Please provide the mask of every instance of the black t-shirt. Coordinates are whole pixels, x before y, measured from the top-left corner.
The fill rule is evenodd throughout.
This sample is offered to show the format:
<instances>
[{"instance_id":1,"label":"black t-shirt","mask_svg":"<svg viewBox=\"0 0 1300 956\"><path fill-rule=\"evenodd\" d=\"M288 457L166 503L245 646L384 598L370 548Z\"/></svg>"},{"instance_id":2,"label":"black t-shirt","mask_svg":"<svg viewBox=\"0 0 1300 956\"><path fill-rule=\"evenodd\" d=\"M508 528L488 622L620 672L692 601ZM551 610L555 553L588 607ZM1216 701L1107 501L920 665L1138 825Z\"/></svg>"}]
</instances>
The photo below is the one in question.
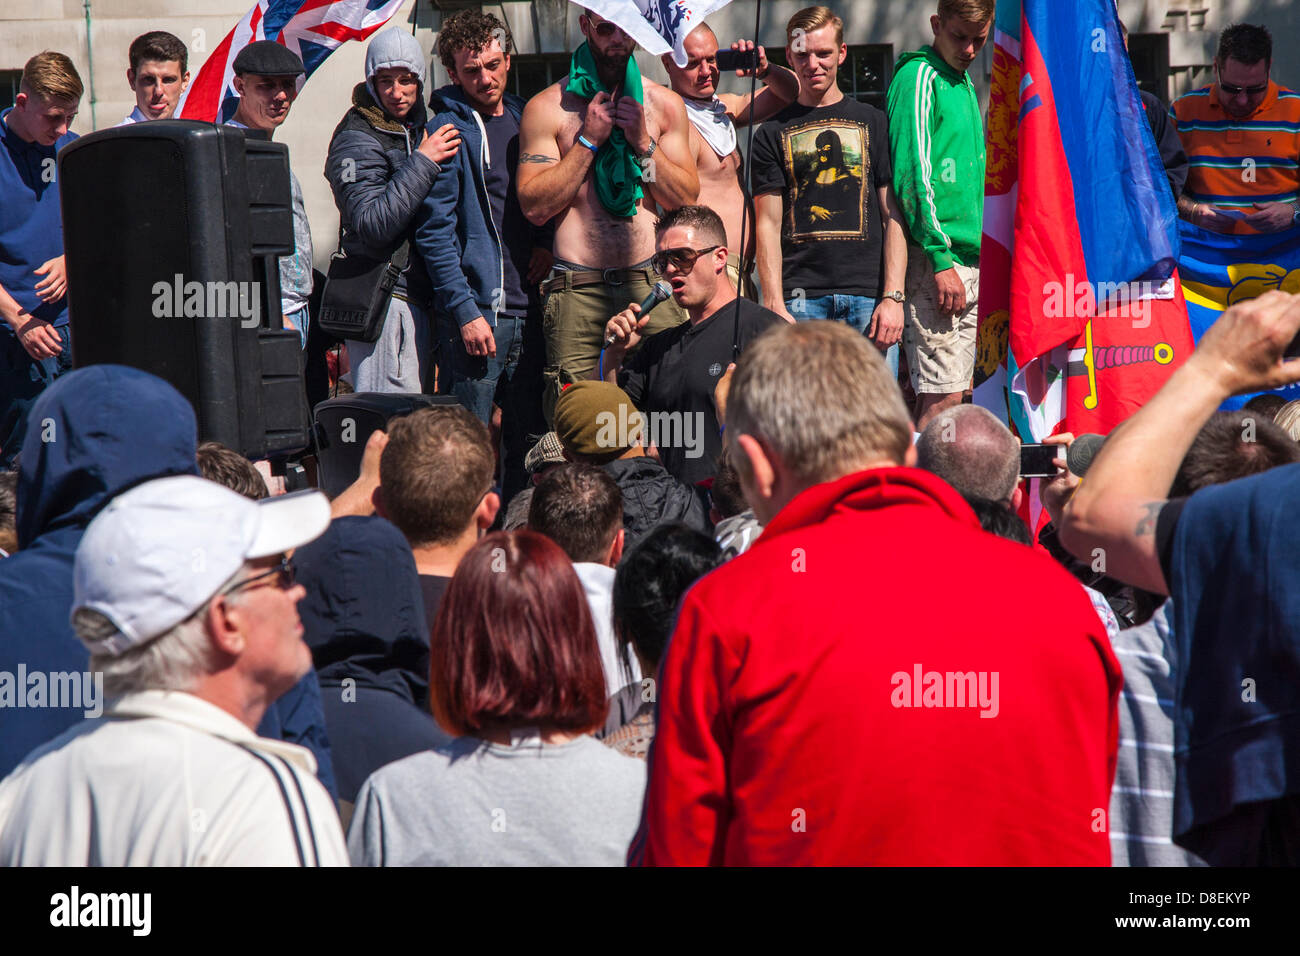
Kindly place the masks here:
<instances>
[{"instance_id":1,"label":"black t-shirt","mask_svg":"<svg viewBox=\"0 0 1300 956\"><path fill-rule=\"evenodd\" d=\"M442 599L451 581L452 577L420 574L419 580L426 617L427 626L432 630Z\"/></svg>"},{"instance_id":2,"label":"black t-shirt","mask_svg":"<svg viewBox=\"0 0 1300 956\"><path fill-rule=\"evenodd\" d=\"M878 297L883 266L883 230L877 190L893 181L885 113L848 96L831 106L812 108L794 102L760 127L754 138L752 165L754 194L780 192L783 196L782 249L784 298L795 298L795 289L803 289L805 297L838 294Z\"/></svg>"},{"instance_id":3,"label":"black t-shirt","mask_svg":"<svg viewBox=\"0 0 1300 956\"><path fill-rule=\"evenodd\" d=\"M694 326L688 321L649 337L629 359L620 372L619 383L638 408L649 415L650 436L658 444L661 460L668 473L689 485L714 476L722 445L713 397L715 386L732 358L736 309L734 300ZM743 297L739 299L739 340L742 349L766 329L783 321L778 315Z\"/></svg>"},{"instance_id":4,"label":"black t-shirt","mask_svg":"<svg viewBox=\"0 0 1300 956\"><path fill-rule=\"evenodd\" d=\"M526 274L531 250L532 227L523 215L517 198L514 177L519 151L519 123L506 108L500 116L482 117L486 128L490 162L485 168L485 183L491 205L493 220L503 245L504 259L504 312L521 316L527 313L528 301L521 278Z\"/></svg>"}]
</instances>

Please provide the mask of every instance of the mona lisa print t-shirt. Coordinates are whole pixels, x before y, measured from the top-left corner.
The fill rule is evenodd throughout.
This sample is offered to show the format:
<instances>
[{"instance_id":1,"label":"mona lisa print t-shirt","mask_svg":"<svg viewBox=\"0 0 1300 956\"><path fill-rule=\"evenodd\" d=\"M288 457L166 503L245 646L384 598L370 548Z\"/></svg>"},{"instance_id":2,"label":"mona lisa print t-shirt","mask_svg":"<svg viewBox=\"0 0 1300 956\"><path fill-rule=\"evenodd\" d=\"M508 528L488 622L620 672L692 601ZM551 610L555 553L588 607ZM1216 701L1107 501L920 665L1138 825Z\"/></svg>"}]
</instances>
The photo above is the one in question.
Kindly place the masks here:
<instances>
[{"instance_id":1,"label":"mona lisa print t-shirt","mask_svg":"<svg viewBox=\"0 0 1300 956\"><path fill-rule=\"evenodd\" d=\"M778 192L783 196L782 241L784 298L795 298L799 288L807 298L830 294L878 297L883 269L883 230L877 190L892 180L886 115L880 110L847 96L831 106L811 108L795 102L760 127L755 135L753 150L753 188L755 194Z\"/></svg>"}]
</instances>

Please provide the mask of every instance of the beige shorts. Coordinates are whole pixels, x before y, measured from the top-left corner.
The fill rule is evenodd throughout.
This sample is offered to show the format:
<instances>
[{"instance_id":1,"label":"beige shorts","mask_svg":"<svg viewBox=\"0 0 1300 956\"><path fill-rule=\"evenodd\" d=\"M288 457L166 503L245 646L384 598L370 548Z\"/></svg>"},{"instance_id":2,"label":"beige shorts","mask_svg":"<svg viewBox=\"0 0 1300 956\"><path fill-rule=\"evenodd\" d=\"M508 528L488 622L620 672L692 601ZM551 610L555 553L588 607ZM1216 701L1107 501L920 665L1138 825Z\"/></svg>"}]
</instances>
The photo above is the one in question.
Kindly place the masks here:
<instances>
[{"instance_id":1,"label":"beige shorts","mask_svg":"<svg viewBox=\"0 0 1300 956\"><path fill-rule=\"evenodd\" d=\"M903 339L913 390L918 394L953 394L970 388L974 370L978 307L979 268L954 265L966 289L966 308L955 317L940 314L935 273L923 249L909 244L905 291L906 299Z\"/></svg>"},{"instance_id":2,"label":"beige shorts","mask_svg":"<svg viewBox=\"0 0 1300 956\"><path fill-rule=\"evenodd\" d=\"M737 289L738 294L755 302L759 302L753 276L753 263L747 263L748 267L742 283L739 255L729 254L726 267L727 275L732 284Z\"/></svg>"}]
</instances>

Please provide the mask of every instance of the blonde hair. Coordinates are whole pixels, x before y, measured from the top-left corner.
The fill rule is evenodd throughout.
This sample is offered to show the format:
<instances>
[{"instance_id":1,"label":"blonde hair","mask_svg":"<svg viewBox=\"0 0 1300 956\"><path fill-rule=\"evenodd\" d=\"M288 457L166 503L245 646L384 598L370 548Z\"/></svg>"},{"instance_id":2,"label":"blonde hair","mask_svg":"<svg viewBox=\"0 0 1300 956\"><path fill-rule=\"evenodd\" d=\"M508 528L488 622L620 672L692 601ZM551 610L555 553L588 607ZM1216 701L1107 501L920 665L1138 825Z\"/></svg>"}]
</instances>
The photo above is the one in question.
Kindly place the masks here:
<instances>
[{"instance_id":1,"label":"blonde hair","mask_svg":"<svg viewBox=\"0 0 1300 956\"><path fill-rule=\"evenodd\" d=\"M787 22L787 43L792 43L796 35L810 33L829 24L834 26L836 47L843 43L843 20L828 7L819 5L798 10Z\"/></svg>"},{"instance_id":2,"label":"blonde hair","mask_svg":"<svg viewBox=\"0 0 1300 956\"><path fill-rule=\"evenodd\" d=\"M64 54L52 51L45 51L30 58L24 66L20 83L20 91L30 96L35 96L46 101L52 99L78 101L84 92L82 81L72 61Z\"/></svg>"}]
</instances>

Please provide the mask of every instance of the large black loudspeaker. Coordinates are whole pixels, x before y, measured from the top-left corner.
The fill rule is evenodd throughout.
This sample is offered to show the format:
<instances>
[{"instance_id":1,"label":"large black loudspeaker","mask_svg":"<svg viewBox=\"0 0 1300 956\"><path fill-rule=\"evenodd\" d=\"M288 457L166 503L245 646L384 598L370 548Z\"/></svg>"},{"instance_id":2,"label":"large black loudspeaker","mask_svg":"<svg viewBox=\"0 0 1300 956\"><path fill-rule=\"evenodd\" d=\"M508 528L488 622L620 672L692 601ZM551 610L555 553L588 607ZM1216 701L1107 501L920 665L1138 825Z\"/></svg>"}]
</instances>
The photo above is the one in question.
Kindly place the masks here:
<instances>
[{"instance_id":1,"label":"large black loudspeaker","mask_svg":"<svg viewBox=\"0 0 1300 956\"><path fill-rule=\"evenodd\" d=\"M103 130L82 137L61 151L58 161L74 365L116 363L149 371L174 385L195 407L201 440L216 440L253 459L299 451L310 445L309 422L302 380L302 358L298 333L283 329L277 257L294 251L288 149L235 127L168 119Z\"/></svg>"},{"instance_id":2,"label":"large black loudspeaker","mask_svg":"<svg viewBox=\"0 0 1300 956\"><path fill-rule=\"evenodd\" d=\"M416 393L389 393L361 392L332 398L315 406L314 415L318 468L318 486L333 499L358 478L366 442L375 430L385 430L389 421L426 407L459 404L455 396L433 396Z\"/></svg>"}]
</instances>

